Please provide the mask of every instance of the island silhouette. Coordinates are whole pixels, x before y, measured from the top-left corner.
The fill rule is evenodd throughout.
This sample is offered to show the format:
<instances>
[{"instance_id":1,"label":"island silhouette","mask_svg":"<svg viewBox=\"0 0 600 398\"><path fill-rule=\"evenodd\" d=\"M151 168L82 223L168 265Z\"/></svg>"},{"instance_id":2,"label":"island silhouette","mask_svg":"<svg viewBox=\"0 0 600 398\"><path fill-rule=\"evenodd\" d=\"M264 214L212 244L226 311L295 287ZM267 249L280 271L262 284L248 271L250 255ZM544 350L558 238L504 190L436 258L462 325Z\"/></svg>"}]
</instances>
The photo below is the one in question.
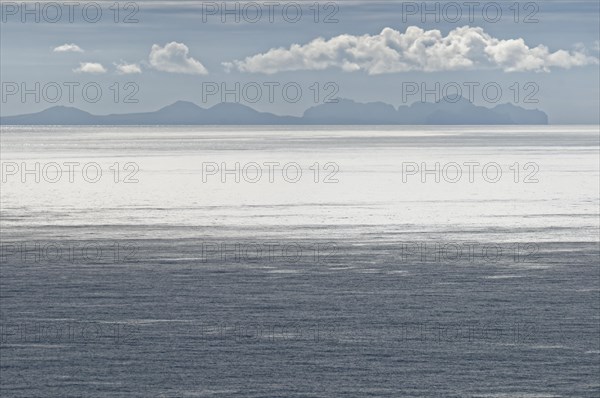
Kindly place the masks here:
<instances>
[{"instance_id":1,"label":"island silhouette","mask_svg":"<svg viewBox=\"0 0 600 398\"><path fill-rule=\"evenodd\" d=\"M261 112L239 103L220 103L209 108L203 108L192 102L179 101L155 111L135 113L95 115L73 107L61 106L54 106L40 112L20 115L0 117L0 124L5 125L483 125L548 124L548 114L536 109L527 109L508 103L497 105L490 108L476 105L464 98L460 97L449 100L444 98L438 102L417 102L410 105L397 107L381 102L360 103L347 99L340 99L336 102L322 104L308 108L302 116L281 116L266 112Z\"/></svg>"}]
</instances>

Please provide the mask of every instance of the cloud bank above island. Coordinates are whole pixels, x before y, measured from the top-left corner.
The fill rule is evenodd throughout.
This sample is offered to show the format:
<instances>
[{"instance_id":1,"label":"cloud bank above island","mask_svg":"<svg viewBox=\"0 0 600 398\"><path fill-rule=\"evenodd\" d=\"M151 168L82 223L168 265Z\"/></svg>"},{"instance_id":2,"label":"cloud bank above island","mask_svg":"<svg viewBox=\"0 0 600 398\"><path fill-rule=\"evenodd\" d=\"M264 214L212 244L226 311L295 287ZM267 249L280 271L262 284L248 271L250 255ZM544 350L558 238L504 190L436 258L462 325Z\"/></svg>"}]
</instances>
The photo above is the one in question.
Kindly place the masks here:
<instances>
[{"instance_id":1,"label":"cloud bank above island","mask_svg":"<svg viewBox=\"0 0 600 398\"><path fill-rule=\"evenodd\" d=\"M336 68L349 72L363 71L370 75L376 75L416 71L423 72L463 71L483 69L509 72L550 72L552 68L570 69L574 67L599 64L598 58L590 55L580 42L571 51L560 49L553 52L543 44L530 48L522 38L512 39L500 39L492 37L480 27L465 26L453 29L445 36L438 30L425 30L415 26L409 26L404 33L387 27L375 35L366 34L359 36L344 34L327 39L319 37L304 45L294 44L287 48L273 48L264 53L255 54L240 60L221 63L227 72L274 74L281 72L298 71L314 71ZM163 45L153 44L147 61L140 62L147 67L161 72L195 75L208 75L208 71L201 62L190 56L190 50L186 44L173 41ZM119 75L142 73L141 64L122 61L114 64ZM105 69L96 63L81 63L80 67L73 71L79 73L106 73ZM66 44L54 48L54 52L84 52L75 44Z\"/></svg>"},{"instance_id":2,"label":"cloud bank above island","mask_svg":"<svg viewBox=\"0 0 600 398\"><path fill-rule=\"evenodd\" d=\"M264 53L249 56L242 60L222 63L227 71L236 70L242 72L272 74L288 71L311 70L321 70L329 68L339 68L345 72L364 71L371 75L414 71L431 72L482 69L499 69L505 72L548 72L553 68L569 69L573 67L598 64L598 58L588 55L585 49L550 51L548 47L541 44L535 47L529 47L522 38L512 39L500 39L492 37L481 28L465 26L453 29L445 36L437 29L427 31L415 26L409 26L404 33L388 27L384 28L379 34L358 36L346 34L339 35L328 40L319 37L304 45L294 44L287 48L273 48Z\"/></svg>"}]
</instances>

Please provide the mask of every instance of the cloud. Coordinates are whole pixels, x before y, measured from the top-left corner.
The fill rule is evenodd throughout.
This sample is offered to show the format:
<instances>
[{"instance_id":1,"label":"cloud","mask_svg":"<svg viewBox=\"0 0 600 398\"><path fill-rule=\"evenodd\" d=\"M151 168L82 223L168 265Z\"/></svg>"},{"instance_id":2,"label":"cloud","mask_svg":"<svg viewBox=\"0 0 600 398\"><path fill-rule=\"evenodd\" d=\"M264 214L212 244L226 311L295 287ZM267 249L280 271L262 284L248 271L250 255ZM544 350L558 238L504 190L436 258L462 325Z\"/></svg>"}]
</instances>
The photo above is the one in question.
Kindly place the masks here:
<instances>
[{"instance_id":1,"label":"cloud","mask_svg":"<svg viewBox=\"0 0 600 398\"><path fill-rule=\"evenodd\" d=\"M115 66L118 74L122 75L129 74L138 74L142 73L142 71L139 65L134 63L133 64L129 64L123 61L119 62L121 63L114 63Z\"/></svg>"},{"instance_id":2,"label":"cloud","mask_svg":"<svg viewBox=\"0 0 600 398\"><path fill-rule=\"evenodd\" d=\"M149 55L149 62L150 66L160 71L175 73L194 74L204 75L208 73L205 67L197 60L189 56L189 49L184 43L171 42L162 47L160 45L154 44Z\"/></svg>"},{"instance_id":3,"label":"cloud","mask_svg":"<svg viewBox=\"0 0 600 398\"><path fill-rule=\"evenodd\" d=\"M99 74L106 73L106 69L100 63L84 62L80 62L80 66L77 68L72 70L77 73L82 73Z\"/></svg>"},{"instance_id":4,"label":"cloud","mask_svg":"<svg viewBox=\"0 0 600 398\"><path fill-rule=\"evenodd\" d=\"M554 67L567 68L598 63L598 59L590 56L582 49L570 51L560 50L553 53L544 45L531 48L527 46L522 38L505 40L495 38L486 33L482 28L465 26L454 29L444 37L439 30L426 31L416 26L411 26L403 33L390 28L384 28L380 34L356 36L345 34L328 39L318 38L304 45L294 44L289 48L274 48L262 54L258 54L223 64L227 71L234 69L243 72L272 74L283 71L312 70L321 70L332 67L336 67L348 72L361 70L373 75L379 74L418 71L432 72L441 71L483 69L501 69L507 72L528 71L547 72Z\"/></svg>"},{"instance_id":5,"label":"cloud","mask_svg":"<svg viewBox=\"0 0 600 398\"><path fill-rule=\"evenodd\" d=\"M78 46L78 45L72 43L70 44L64 44L53 49L53 52L79 52L83 53L85 51Z\"/></svg>"}]
</instances>

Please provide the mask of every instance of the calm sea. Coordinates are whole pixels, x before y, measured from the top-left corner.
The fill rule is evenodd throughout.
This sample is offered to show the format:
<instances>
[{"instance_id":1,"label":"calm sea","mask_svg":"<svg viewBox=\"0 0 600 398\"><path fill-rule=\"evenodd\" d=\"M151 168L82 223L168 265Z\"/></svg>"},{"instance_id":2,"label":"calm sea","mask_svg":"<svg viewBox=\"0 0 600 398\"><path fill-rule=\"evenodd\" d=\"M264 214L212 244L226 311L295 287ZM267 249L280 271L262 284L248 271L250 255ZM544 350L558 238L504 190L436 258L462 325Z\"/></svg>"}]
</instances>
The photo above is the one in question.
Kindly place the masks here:
<instances>
[{"instance_id":1,"label":"calm sea","mask_svg":"<svg viewBox=\"0 0 600 398\"><path fill-rule=\"evenodd\" d=\"M190 397L205 396L284 397L600 397L599 126L405 127L35 127L3 127L0 138L2 158L0 284L0 392L3 397Z\"/></svg>"}]
</instances>

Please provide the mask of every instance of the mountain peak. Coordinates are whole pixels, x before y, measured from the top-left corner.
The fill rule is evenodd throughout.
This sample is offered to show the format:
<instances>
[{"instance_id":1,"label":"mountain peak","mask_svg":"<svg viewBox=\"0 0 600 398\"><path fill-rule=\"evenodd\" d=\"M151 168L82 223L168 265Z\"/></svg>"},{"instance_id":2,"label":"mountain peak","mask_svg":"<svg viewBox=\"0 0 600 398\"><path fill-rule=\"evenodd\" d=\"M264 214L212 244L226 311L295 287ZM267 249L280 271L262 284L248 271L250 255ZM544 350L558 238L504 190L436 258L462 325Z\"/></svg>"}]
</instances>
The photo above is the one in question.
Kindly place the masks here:
<instances>
[{"instance_id":1,"label":"mountain peak","mask_svg":"<svg viewBox=\"0 0 600 398\"><path fill-rule=\"evenodd\" d=\"M38 113L63 113L80 114L91 115L91 114L78 108L74 107L60 105L56 105L46 109Z\"/></svg>"},{"instance_id":2,"label":"mountain peak","mask_svg":"<svg viewBox=\"0 0 600 398\"><path fill-rule=\"evenodd\" d=\"M200 107L194 103L189 101L186 101L180 100L175 102L160 109L160 110L173 109L182 109L186 110L193 109L200 109Z\"/></svg>"}]
</instances>

